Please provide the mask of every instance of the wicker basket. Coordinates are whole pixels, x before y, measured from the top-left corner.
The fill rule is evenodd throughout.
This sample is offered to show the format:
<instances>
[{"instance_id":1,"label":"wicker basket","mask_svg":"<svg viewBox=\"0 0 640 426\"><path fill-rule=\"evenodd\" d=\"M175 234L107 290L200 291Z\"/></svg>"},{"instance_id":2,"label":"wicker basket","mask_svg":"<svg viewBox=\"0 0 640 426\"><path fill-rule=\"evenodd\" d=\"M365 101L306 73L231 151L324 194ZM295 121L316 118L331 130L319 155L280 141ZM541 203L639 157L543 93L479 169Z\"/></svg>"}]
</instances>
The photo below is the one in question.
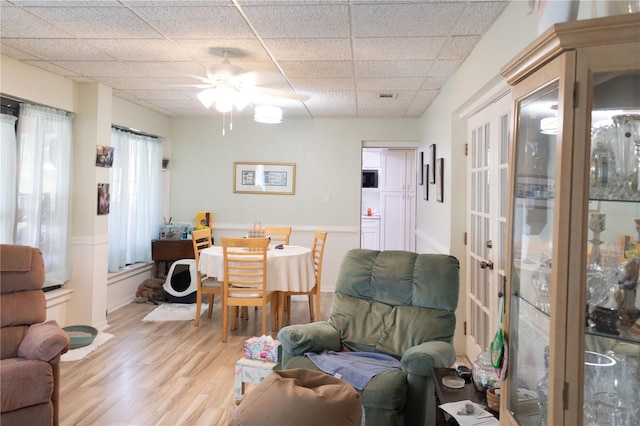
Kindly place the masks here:
<instances>
[{"instance_id":1,"label":"wicker basket","mask_svg":"<svg viewBox=\"0 0 640 426\"><path fill-rule=\"evenodd\" d=\"M500 412L500 388L489 388L486 392L487 405L489 409L495 412Z\"/></svg>"}]
</instances>

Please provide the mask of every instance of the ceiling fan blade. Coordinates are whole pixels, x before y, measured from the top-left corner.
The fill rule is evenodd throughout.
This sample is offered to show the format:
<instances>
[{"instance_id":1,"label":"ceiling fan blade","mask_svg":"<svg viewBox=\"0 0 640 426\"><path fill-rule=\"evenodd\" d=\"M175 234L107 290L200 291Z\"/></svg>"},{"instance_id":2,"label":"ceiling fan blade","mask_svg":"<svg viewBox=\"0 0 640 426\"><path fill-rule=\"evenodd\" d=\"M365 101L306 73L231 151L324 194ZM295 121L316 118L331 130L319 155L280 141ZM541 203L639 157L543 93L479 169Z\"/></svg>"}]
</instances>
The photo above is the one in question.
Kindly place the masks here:
<instances>
[{"instance_id":1,"label":"ceiling fan blade","mask_svg":"<svg viewBox=\"0 0 640 426\"><path fill-rule=\"evenodd\" d=\"M243 88L242 91L251 95L269 96L270 97L282 98L300 101L305 101L309 99L309 96L300 94L290 91L269 88L258 86Z\"/></svg>"}]
</instances>

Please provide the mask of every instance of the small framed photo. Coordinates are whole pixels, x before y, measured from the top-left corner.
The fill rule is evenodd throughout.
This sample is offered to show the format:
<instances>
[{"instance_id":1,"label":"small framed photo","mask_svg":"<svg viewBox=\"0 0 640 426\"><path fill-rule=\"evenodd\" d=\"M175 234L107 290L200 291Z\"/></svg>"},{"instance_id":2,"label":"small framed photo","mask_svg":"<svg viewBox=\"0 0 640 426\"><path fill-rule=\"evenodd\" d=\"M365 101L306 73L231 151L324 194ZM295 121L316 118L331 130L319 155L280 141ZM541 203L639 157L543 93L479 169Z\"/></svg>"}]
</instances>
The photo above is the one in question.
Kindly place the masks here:
<instances>
[{"instance_id":1,"label":"small framed photo","mask_svg":"<svg viewBox=\"0 0 640 426\"><path fill-rule=\"evenodd\" d=\"M109 183L98 183L97 188L97 215L105 215L109 214L110 202Z\"/></svg>"},{"instance_id":2,"label":"small framed photo","mask_svg":"<svg viewBox=\"0 0 640 426\"><path fill-rule=\"evenodd\" d=\"M105 167L109 168L113 166L113 161L114 147L107 146L101 145L97 145L96 152L96 167Z\"/></svg>"},{"instance_id":3,"label":"small framed photo","mask_svg":"<svg viewBox=\"0 0 640 426\"><path fill-rule=\"evenodd\" d=\"M419 156L418 168L419 166L418 173L418 184L423 186L425 179L427 179L427 175L424 172L424 151L420 151Z\"/></svg>"},{"instance_id":4,"label":"small framed photo","mask_svg":"<svg viewBox=\"0 0 640 426\"><path fill-rule=\"evenodd\" d=\"M444 159L439 157L436 161L436 168L435 166L436 171L435 176L436 174L436 201L443 203L443 177Z\"/></svg>"},{"instance_id":5,"label":"small framed photo","mask_svg":"<svg viewBox=\"0 0 640 426\"><path fill-rule=\"evenodd\" d=\"M243 162L234 162L234 193L264 194L295 195L295 175L296 167L295 163L265 163Z\"/></svg>"},{"instance_id":6,"label":"small framed photo","mask_svg":"<svg viewBox=\"0 0 640 426\"><path fill-rule=\"evenodd\" d=\"M435 144L431 144L429 148L429 160L430 168L429 183L433 183L432 184L436 183L436 146Z\"/></svg>"},{"instance_id":7,"label":"small framed photo","mask_svg":"<svg viewBox=\"0 0 640 426\"><path fill-rule=\"evenodd\" d=\"M423 199L428 201L429 197L429 184L428 182L424 182L423 189ZM429 164L425 164L424 166L423 164L423 174L426 180L426 178L429 174L429 170L430 168Z\"/></svg>"}]
</instances>

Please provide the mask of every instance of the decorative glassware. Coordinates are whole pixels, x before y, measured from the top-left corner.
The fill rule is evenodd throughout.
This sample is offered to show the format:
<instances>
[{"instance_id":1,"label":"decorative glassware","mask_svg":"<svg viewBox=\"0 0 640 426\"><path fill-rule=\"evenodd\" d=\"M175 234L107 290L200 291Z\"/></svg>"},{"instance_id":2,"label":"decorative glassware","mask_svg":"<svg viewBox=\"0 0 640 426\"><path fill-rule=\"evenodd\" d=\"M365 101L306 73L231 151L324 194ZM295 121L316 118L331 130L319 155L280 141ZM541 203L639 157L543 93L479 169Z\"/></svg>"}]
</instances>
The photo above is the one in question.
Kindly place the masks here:
<instances>
[{"instance_id":1,"label":"decorative glassware","mask_svg":"<svg viewBox=\"0 0 640 426\"><path fill-rule=\"evenodd\" d=\"M616 172L616 165L615 156L611 143L616 137L616 129L612 126L604 126L593 131L592 142L592 146L590 180L590 198L611 198L611 193L610 191L614 189Z\"/></svg>"},{"instance_id":2,"label":"decorative glassware","mask_svg":"<svg viewBox=\"0 0 640 426\"><path fill-rule=\"evenodd\" d=\"M532 284L535 291L536 298L535 299L535 306L541 311L547 314L551 313L550 312L551 279L551 258L543 254L540 264L532 275Z\"/></svg>"},{"instance_id":3,"label":"decorative glassware","mask_svg":"<svg viewBox=\"0 0 640 426\"><path fill-rule=\"evenodd\" d=\"M595 425L599 424L597 418L597 409L594 403L596 395L600 393L614 391L613 386L616 370L616 360L608 355L590 351L585 351L584 366L584 401L583 408L584 416L583 423L586 425Z\"/></svg>"},{"instance_id":4,"label":"decorative glassware","mask_svg":"<svg viewBox=\"0 0 640 426\"><path fill-rule=\"evenodd\" d=\"M615 150L616 168L618 183L618 189L617 198L640 199L640 194L638 184L638 179L640 156L640 115L636 114L613 115L612 119L617 130L617 136Z\"/></svg>"},{"instance_id":5,"label":"decorative glassware","mask_svg":"<svg viewBox=\"0 0 640 426\"><path fill-rule=\"evenodd\" d=\"M540 426L547 426L548 397L549 393L549 374L548 369L549 365L548 361L549 357L549 346L546 346L544 350L544 363L545 373L543 377L537 382L536 388L538 399L538 403L540 414Z\"/></svg>"},{"instance_id":6,"label":"decorative glassware","mask_svg":"<svg viewBox=\"0 0 640 426\"><path fill-rule=\"evenodd\" d=\"M485 391L489 388L499 386L499 379L495 369L491 364L490 352L486 351L479 354L477 358L473 363L472 368L472 375L475 386L478 391Z\"/></svg>"}]
</instances>

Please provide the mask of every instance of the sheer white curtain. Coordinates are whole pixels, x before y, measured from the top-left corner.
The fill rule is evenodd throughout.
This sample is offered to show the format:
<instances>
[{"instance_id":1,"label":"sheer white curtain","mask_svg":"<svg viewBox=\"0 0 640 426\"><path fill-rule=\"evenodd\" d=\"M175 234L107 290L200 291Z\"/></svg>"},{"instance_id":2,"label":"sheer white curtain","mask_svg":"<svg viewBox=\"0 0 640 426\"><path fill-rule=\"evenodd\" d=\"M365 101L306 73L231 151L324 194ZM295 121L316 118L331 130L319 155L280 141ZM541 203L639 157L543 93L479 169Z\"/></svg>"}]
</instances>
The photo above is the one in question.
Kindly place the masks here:
<instances>
[{"instance_id":1,"label":"sheer white curtain","mask_svg":"<svg viewBox=\"0 0 640 426\"><path fill-rule=\"evenodd\" d=\"M13 235L15 224L16 192L17 158L17 146L15 124L17 117L6 114L0 114L0 243L7 244L13 244Z\"/></svg>"},{"instance_id":2,"label":"sheer white curtain","mask_svg":"<svg viewBox=\"0 0 640 426\"><path fill-rule=\"evenodd\" d=\"M18 142L18 193L15 243L37 247L41 249L44 255L47 285L58 285L70 280L70 256L69 251L70 229L69 225L71 196L72 142L71 130L72 114L51 108L21 103L19 112L17 136Z\"/></svg>"},{"instance_id":3,"label":"sheer white curtain","mask_svg":"<svg viewBox=\"0 0 640 426\"><path fill-rule=\"evenodd\" d=\"M162 156L162 143L159 139L135 134L112 128L111 145L114 149L114 157L110 175L109 252L109 272L114 272L127 265L138 262L146 262L151 260L151 240L157 237L160 225L162 180L161 174Z\"/></svg>"}]
</instances>

